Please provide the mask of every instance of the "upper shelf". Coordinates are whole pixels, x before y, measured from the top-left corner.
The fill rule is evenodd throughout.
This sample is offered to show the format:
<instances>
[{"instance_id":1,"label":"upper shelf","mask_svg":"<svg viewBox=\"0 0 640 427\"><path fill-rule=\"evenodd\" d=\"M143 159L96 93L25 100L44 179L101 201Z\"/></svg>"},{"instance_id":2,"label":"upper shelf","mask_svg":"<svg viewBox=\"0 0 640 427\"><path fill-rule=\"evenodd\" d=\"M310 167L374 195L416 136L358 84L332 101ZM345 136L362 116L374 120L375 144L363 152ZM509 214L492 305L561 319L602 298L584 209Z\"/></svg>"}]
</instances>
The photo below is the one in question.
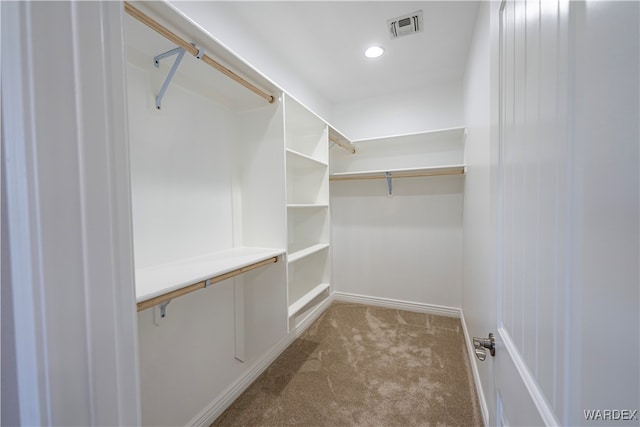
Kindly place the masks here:
<instances>
[{"instance_id":1,"label":"upper shelf","mask_svg":"<svg viewBox=\"0 0 640 427\"><path fill-rule=\"evenodd\" d=\"M373 171L389 171L407 169L420 169L452 165L458 165L464 163L464 128L460 127L426 132L355 141L357 152L353 155L344 150L331 150L330 174L334 175L344 173L351 173Z\"/></svg>"},{"instance_id":2,"label":"upper shelf","mask_svg":"<svg viewBox=\"0 0 640 427\"><path fill-rule=\"evenodd\" d=\"M391 169L387 170L375 170L352 172L335 173L330 175L330 181L353 180L376 179L381 179L389 177L394 178L420 177L427 176L452 175L464 175L465 171L465 166L460 163L455 165L451 165L431 167L417 168Z\"/></svg>"},{"instance_id":3,"label":"upper shelf","mask_svg":"<svg viewBox=\"0 0 640 427\"><path fill-rule=\"evenodd\" d=\"M284 254L285 249L245 247L240 247L216 252L148 268L136 269L135 277L136 281L136 300L138 304L175 291L197 283L229 273Z\"/></svg>"}]
</instances>

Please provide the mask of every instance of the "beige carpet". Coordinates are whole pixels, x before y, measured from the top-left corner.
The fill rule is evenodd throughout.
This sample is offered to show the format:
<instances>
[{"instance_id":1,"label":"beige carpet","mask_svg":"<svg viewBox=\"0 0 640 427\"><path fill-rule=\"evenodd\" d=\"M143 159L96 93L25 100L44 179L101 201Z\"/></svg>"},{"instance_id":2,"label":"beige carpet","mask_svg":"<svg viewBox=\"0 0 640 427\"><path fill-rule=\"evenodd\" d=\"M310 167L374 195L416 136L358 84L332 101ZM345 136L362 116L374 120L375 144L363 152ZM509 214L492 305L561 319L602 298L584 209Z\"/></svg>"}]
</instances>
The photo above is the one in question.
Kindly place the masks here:
<instances>
[{"instance_id":1,"label":"beige carpet","mask_svg":"<svg viewBox=\"0 0 640 427\"><path fill-rule=\"evenodd\" d=\"M334 302L320 318L295 342L214 422L213 426L470 426L483 425L459 319L348 303Z\"/></svg>"}]
</instances>

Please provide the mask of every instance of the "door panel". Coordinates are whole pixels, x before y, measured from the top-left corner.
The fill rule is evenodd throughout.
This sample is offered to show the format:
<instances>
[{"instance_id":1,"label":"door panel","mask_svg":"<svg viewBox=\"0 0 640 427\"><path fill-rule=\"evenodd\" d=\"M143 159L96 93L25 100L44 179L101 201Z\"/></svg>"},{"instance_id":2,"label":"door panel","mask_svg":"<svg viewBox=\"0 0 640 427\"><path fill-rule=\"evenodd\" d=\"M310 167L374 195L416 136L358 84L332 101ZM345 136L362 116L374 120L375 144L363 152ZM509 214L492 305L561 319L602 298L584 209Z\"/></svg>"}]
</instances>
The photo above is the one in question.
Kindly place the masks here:
<instances>
[{"instance_id":1,"label":"door panel","mask_svg":"<svg viewBox=\"0 0 640 427\"><path fill-rule=\"evenodd\" d=\"M556 417L564 413L563 394L567 386L565 378L558 374L565 371L567 361L565 347L568 304L566 297L569 287L566 265L567 261L569 221L567 204L571 197L571 171L570 141L567 137L569 84L566 77L568 65L568 2L541 1L505 1L500 12L500 159L499 163L500 187L500 214L497 347L495 364L496 389L502 412L497 419L512 425L558 424Z\"/></svg>"},{"instance_id":2,"label":"door panel","mask_svg":"<svg viewBox=\"0 0 640 427\"><path fill-rule=\"evenodd\" d=\"M637 425L640 396L639 298L640 218L639 130L640 100L640 2L564 1L508 1L500 8L499 49L499 106L498 263L496 352L494 370L499 422L515 425Z\"/></svg>"}]
</instances>

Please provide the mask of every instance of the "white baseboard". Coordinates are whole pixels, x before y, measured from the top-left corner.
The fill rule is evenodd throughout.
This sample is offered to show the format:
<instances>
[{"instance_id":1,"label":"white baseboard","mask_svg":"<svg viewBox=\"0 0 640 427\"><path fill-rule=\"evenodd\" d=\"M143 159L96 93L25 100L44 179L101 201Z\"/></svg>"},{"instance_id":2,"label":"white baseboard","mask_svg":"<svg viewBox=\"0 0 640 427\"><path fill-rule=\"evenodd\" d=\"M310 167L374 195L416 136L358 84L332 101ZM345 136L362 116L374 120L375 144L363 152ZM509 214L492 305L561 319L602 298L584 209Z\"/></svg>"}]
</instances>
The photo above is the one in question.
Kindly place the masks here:
<instances>
[{"instance_id":1,"label":"white baseboard","mask_svg":"<svg viewBox=\"0 0 640 427\"><path fill-rule=\"evenodd\" d=\"M527 364L512 339L509 332L505 328L500 328L496 331L504 347L508 353L508 357L515 367L523 384L530 396L532 402L535 406L539 415L543 421L544 425L549 426L558 426L562 425L558 420L551 405L547 400L544 394L533 375L530 371Z\"/></svg>"},{"instance_id":2,"label":"white baseboard","mask_svg":"<svg viewBox=\"0 0 640 427\"><path fill-rule=\"evenodd\" d=\"M258 360L247 371L188 423L187 425L207 427L212 423L277 359L285 349L309 327L329 306L333 300L333 296L331 295L315 307L311 313L290 333L277 343Z\"/></svg>"},{"instance_id":3,"label":"white baseboard","mask_svg":"<svg viewBox=\"0 0 640 427\"><path fill-rule=\"evenodd\" d=\"M482 386L474 350L472 338L469 334L463 312L461 309L460 314L461 314L460 318L469 357L476 390L485 426L489 426L489 412L487 403Z\"/></svg>"},{"instance_id":4,"label":"white baseboard","mask_svg":"<svg viewBox=\"0 0 640 427\"><path fill-rule=\"evenodd\" d=\"M340 292L333 292L333 296L336 301L350 302L383 307L417 312L452 317L461 318L461 310L460 308L413 302L384 298L367 296Z\"/></svg>"}]
</instances>

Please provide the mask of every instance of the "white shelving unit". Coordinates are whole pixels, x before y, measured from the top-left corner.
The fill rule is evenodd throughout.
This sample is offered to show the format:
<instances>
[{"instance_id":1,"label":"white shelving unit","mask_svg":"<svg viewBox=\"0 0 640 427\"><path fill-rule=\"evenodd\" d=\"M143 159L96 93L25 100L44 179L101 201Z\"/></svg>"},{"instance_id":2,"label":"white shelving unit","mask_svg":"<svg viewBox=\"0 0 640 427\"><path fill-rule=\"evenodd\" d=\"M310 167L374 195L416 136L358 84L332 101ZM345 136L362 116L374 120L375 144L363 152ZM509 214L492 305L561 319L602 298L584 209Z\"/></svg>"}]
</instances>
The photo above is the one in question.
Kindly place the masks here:
<instances>
[{"instance_id":1,"label":"white shelving unit","mask_svg":"<svg viewBox=\"0 0 640 427\"><path fill-rule=\"evenodd\" d=\"M452 173L456 175L460 168L464 166L464 145L465 131L464 127L453 128L410 134L354 141L357 151L355 156L337 146L331 150L331 180L384 178L385 172L390 172L397 177L414 175L418 176L430 174L436 175Z\"/></svg>"},{"instance_id":2,"label":"white shelving unit","mask_svg":"<svg viewBox=\"0 0 640 427\"><path fill-rule=\"evenodd\" d=\"M128 63L131 163L137 303L248 265L285 252L285 217L278 201L284 197L283 181L284 165L280 159L281 173L276 173L284 135L282 104L271 104L189 54L185 54L163 97L161 109L156 108L153 98L164 83L175 57L160 60L159 67L154 67L154 56L176 48L174 44L126 14L126 42ZM187 22L176 20L170 25L174 31L195 31ZM198 34L205 52L221 52L213 43L208 45L204 35ZM252 75L260 84L277 94L268 81ZM236 61L235 65L250 74L248 69ZM185 33L184 39L192 39L193 35ZM153 16L154 10L144 10Z\"/></svg>"},{"instance_id":3,"label":"white shelving unit","mask_svg":"<svg viewBox=\"0 0 640 427\"><path fill-rule=\"evenodd\" d=\"M290 97L285 97L285 139L286 165L288 282L288 312L290 329L305 317L306 313L311 312L322 296L330 289L329 278L330 274L329 259L329 199L328 128L324 122Z\"/></svg>"},{"instance_id":4,"label":"white shelving unit","mask_svg":"<svg viewBox=\"0 0 640 427\"><path fill-rule=\"evenodd\" d=\"M463 127L358 141L354 142L357 152L356 156L339 149L332 150L330 181L335 182L380 179L386 179L388 196L393 196L393 180L397 178L413 178L450 175L464 175L466 170L463 163L464 157L464 141L465 131Z\"/></svg>"},{"instance_id":5,"label":"white shelving unit","mask_svg":"<svg viewBox=\"0 0 640 427\"><path fill-rule=\"evenodd\" d=\"M165 81L177 55L161 59L158 67L154 66L154 57L173 50L176 45L130 14L125 15L125 34L132 215L140 364L141 414L143 425L182 424L193 417L193 405L174 404L190 393L203 396L220 396L240 379L248 378L270 350L288 336L287 267L287 216L286 201L284 105L277 88L249 66L231 54L212 37L166 2L135 2L133 6L183 40L196 43L205 53L275 98L272 103L186 52L162 99L160 110L156 106L156 97ZM315 153L296 150L302 166ZM317 196L317 200L301 198L300 203L328 203L328 199Z\"/></svg>"}]
</instances>

